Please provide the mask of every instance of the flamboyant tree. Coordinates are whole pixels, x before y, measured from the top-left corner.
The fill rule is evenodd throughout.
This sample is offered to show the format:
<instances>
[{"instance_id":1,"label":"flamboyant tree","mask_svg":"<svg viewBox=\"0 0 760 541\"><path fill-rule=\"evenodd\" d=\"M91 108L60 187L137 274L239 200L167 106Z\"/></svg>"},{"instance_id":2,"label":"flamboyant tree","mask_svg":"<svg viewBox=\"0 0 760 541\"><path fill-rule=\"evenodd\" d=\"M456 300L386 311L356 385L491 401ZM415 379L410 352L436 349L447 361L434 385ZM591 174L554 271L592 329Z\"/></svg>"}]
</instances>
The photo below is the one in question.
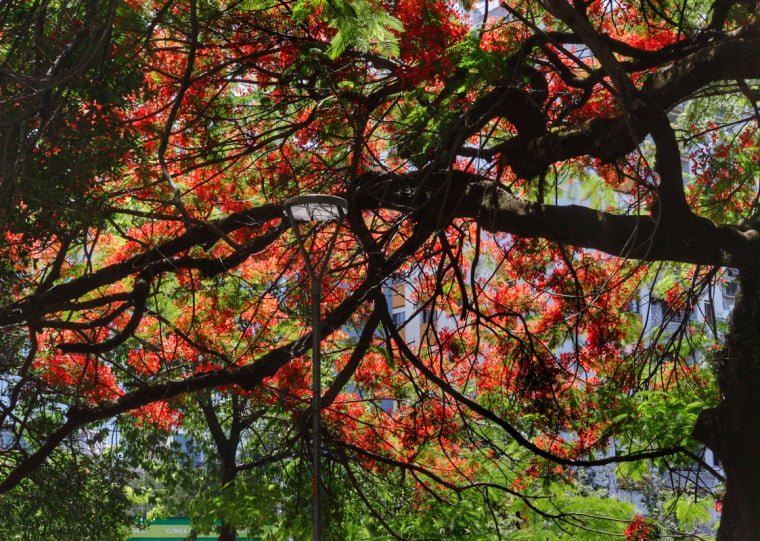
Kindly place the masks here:
<instances>
[{"instance_id":1,"label":"flamboyant tree","mask_svg":"<svg viewBox=\"0 0 760 541\"><path fill-rule=\"evenodd\" d=\"M510 501L505 512L549 518L568 531L603 528L584 512L548 505L536 479L572 484L578 468L651 461L658 467L699 464L699 441L714 450L726 474L719 539L748 539L758 530L760 423L753 414L760 395L760 339L754 326L760 306L756 249L758 200L755 78L760 75L760 25L751 2L626 2L549 0L482 6L478 18L444 0L41 1L0 5L0 191L4 193L0 322L10 346L2 361L0 428L14 437L3 449L1 491L11 490L46 460L62 441L83 428L123 414L168 431L179 428L195 403L211 422L217 414L203 392L238 397L273 434L262 448L273 454L302 449L308 440L310 322L308 276L281 207L286 197L307 192L337 193L349 201L346 220L310 229L308 252L318 260L337 226L335 253L325 272L321 328L328 387L324 399L325 449L343 467L380 526L400 538L392 510L361 492L361 480L397 475L417 498L408 505L423 512L427 495L442 503L467 490L479 492L498 525L497 499ZM690 314L727 265L738 270L742 289L725 342L717 325L683 322L675 332L651 332L624 308L655 281L670 312ZM385 299L391 285L429 323L415 342ZM48 407L65 411L65 420L43 429L27 421ZM649 524L636 518L628 537Z\"/></svg>"}]
</instances>

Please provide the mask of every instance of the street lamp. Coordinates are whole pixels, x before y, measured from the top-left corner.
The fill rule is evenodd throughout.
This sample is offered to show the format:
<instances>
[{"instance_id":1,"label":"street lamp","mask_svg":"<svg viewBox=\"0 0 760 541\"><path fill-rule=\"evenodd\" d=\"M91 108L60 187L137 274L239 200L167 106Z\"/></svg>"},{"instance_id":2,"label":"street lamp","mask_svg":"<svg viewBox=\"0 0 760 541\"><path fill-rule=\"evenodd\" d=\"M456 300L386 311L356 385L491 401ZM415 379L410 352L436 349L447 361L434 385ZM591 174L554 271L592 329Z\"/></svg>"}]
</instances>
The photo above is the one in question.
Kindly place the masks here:
<instances>
[{"instance_id":1,"label":"street lamp","mask_svg":"<svg viewBox=\"0 0 760 541\"><path fill-rule=\"evenodd\" d=\"M298 246L311 281L312 317L312 361L313 367L312 396L312 419L313 423L312 462L313 541L321 541L320 457L321 453L321 377L320 356L321 284L339 230L339 223L335 228L326 250L322 255L322 260L316 267L312 265L299 229L299 222L323 222L340 220L347 214L347 203L345 199L334 195L312 194L305 194L287 199L283 204L284 210L294 232Z\"/></svg>"}]
</instances>

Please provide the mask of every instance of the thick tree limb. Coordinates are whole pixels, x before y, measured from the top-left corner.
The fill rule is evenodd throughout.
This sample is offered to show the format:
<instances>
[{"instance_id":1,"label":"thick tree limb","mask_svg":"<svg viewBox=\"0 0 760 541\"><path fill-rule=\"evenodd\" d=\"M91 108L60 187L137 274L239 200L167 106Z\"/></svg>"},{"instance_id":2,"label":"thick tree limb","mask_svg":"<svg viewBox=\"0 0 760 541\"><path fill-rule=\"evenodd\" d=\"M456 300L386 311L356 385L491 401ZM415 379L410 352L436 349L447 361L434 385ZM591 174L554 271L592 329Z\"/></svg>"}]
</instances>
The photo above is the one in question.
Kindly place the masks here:
<instances>
[{"instance_id":1,"label":"thick tree limb","mask_svg":"<svg viewBox=\"0 0 760 541\"><path fill-rule=\"evenodd\" d=\"M749 258L760 242L760 232L739 226L721 225L689 214L684 216L679 224L672 226L649 215L624 215L601 211L578 205L563 206L542 204L516 197L494 181L470 173L455 171L436 173L413 172L407 175L367 174L360 178L362 188L357 192L356 203L363 208L383 207L404 210L440 191L448 193L444 205L448 206L456 217L475 219L485 230L507 233L530 238L544 238L565 244L603 251L616 256L647 261L672 261L708 265L735 265ZM407 195L414 187L418 190L417 198Z\"/></svg>"},{"instance_id":2,"label":"thick tree limb","mask_svg":"<svg viewBox=\"0 0 760 541\"><path fill-rule=\"evenodd\" d=\"M681 58L661 67L648 76L640 89L640 99L651 107L667 110L687 100L696 91L712 83L741 79L750 79L760 77L760 21L725 36L706 42L704 46L695 51L693 44L685 49L688 53ZM641 118L624 114L613 118L596 118L527 141L521 138L514 138L490 148L478 149L478 156L487 159L498 156L502 163L509 165L519 176L530 178L542 172L551 164L582 156L590 156L609 162L622 157L634 150L649 131Z\"/></svg>"}]
</instances>

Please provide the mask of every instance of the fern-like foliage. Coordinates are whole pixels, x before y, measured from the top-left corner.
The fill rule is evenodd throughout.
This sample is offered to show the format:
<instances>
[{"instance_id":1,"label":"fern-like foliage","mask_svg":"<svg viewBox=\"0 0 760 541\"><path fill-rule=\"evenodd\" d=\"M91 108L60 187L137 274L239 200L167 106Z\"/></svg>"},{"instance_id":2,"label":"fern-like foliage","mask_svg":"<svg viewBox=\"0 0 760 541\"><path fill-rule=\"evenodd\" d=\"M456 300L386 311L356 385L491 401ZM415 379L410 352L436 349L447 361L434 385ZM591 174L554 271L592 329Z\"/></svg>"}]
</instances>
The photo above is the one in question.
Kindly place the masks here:
<instances>
[{"instance_id":1,"label":"fern-like foliage","mask_svg":"<svg viewBox=\"0 0 760 541\"><path fill-rule=\"evenodd\" d=\"M327 55L334 60L348 49L353 49L364 52L374 52L387 57L397 57L399 53L398 35L404 31L403 23L380 7L364 0L352 0L348 1L336 0L328 2L324 0L301 0L294 8L292 14L294 22L299 23L304 21L308 16L317 14L327 22L329 27L337 30L327 49Z\"/></svg>"}]
</instances>

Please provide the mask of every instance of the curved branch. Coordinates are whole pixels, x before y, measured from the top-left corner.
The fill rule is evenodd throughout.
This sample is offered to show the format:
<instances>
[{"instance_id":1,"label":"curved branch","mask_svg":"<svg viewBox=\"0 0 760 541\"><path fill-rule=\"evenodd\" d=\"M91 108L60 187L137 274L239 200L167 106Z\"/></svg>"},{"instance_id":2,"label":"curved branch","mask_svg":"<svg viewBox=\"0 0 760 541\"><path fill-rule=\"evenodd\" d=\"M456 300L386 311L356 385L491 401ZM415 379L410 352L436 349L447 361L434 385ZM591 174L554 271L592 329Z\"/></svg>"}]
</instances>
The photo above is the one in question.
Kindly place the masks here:
<instances>
[{"instance_id":1,"label":"curved branch","mask_svg":"<svg viewBox=\"0 0 760 541\"><path fill-rule=\"evenodd\" d=\"M711 83L741 79L751 79L760 77L760 21L707 43L696 50L690 47L685 49L685 55L657 69L646 78L639 91L639 96L643 102L656 109L668 110L689 98L695 92ZM596 118L526 141L514 138L489 148L481 150L478 155L485 159L499 158L501 162L512 167L516 174L525 178L531 178L547 168L550 164L582 156L590 156L609 162L624 156L634 150L647 134L647 127L630 115L625 114L612 118Z\"/></svg>"},{"instance_id":2,"label":"curved branch","mask_svg":"<svg viewBox=\"0 0 760 541\"><path fill-rule=\"evenodd\" d=\"M114 349L126 341L138 327L144 315L150 288L150 284L144 278L140 277L136 282L133 292L134 301L132 315L130 319L122 330L110 339L95 343L63 343L58 346L59 350L64 353L87 353L91 354L104 353Z\"/></svg>"},{"instance_id":3,"label":"curved branch","mask_svg":"<svg viewBox=\"0 0 760 541\"><path fill-rule=\"evenodd\" d=\"M368 321L367 321L361 334L348 361L335 378L333 382L322 398L321 402L322 408L329 408L336 398L339 392L343 389L355 372L368 348L371 344L371 341L380 321L380 316L374 309Z\"/></svg>"},{"instance_id":4,"label":"curved branch","mask_svg":"<svg viewBox=\"0 0 760 541\"><path fill-rule=\"evenodd\" d=\"M624 455L614 455L600 459L588 460L574 460L554 454L539 447L529 440L518 430L503 418L457 391L454 387L431 370L410 350L394 325L384 297L380 295L375 295L376 306L381 312L381 320L390 333L403 356L430 381L459 403L505 430L516 443L538 456L564 466L581 466L585 467L636 461L680 454L685 450L682 446L640 452Z\"/></svg>"},{"instance_id":5,"label":"curved branch","mask_svg":"<svg viewBox=\"0 0 760 541\"><path fill-rule=\"evenodd\" d=\"M64 309L77 299L91 292L140 272L154 265L152 272L161 272L175 266L171 258L197 246L210 247L221 237L214 231L228 233L241 229L260 227L268 221L280 219L282 215L278 205L270 204L238 212L212 222L213 229L205 224L194 226L184 233L153 248L102 268L94 272L58 285L0 309L0 326L11 325L26 321L36 322L45 314ZM262 250L277 239L274 231L269 231L246 246L248 256L255 251ZM209 267L223 268L225 261L210 263Z\"/></svg>"}]
</instances>

